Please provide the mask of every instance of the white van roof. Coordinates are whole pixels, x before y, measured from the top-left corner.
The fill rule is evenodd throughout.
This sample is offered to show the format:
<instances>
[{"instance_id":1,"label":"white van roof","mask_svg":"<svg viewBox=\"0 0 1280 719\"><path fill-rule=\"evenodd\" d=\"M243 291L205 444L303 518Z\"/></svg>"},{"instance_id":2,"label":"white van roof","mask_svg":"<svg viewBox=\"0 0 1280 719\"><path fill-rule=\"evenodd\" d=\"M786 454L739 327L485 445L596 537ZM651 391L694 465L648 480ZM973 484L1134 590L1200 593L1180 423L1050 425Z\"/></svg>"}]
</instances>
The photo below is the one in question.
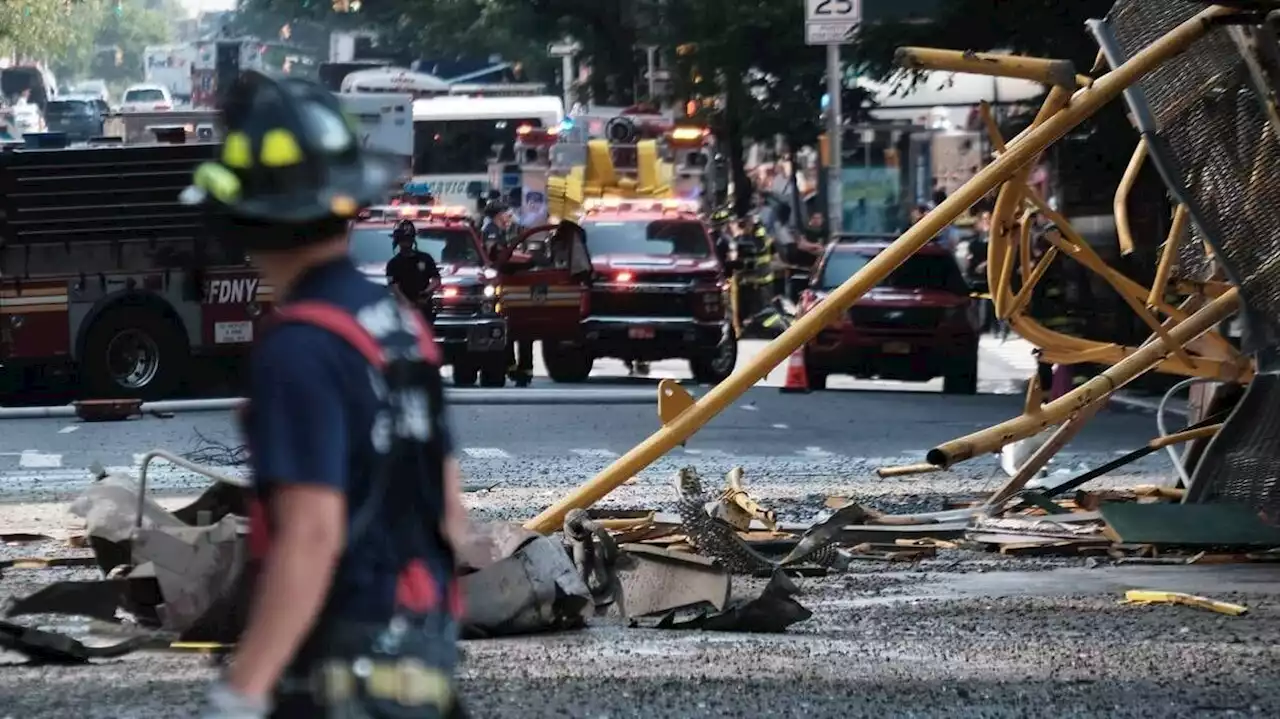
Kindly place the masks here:
<instances>
[{"instance_id":1,"label":"white van roof","mask_svg":"<svg viewBox=\"0 0 1280 719\"><path fill-rule=\"evenodd\" d=\"M555 96L509 97L442 96L416 100L413 107L414 121L432 120L437 121L466 119L489 120L505 120L531 118L540 120L544 126L556 126L564 120L564 110L562 100Z\"/></svg>"}]
</instances>

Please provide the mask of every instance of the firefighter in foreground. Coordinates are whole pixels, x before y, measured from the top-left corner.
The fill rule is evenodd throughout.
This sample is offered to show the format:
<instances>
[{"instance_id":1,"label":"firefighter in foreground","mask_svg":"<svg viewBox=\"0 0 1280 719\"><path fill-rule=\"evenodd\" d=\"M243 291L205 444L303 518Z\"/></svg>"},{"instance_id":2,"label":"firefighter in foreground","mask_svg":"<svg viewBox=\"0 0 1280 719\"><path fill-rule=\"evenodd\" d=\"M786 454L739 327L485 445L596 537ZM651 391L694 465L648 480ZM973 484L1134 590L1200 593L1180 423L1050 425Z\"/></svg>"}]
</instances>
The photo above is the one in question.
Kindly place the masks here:
<instances>
[{"instance_id":1,"label":"firefighter in foreground","mask_svg":"<svg viewBox=\"0 0 1280 719\"><path fill-rule=\"evenodd\" d=\"M391 234L397 253L386 265L387 284L405 301L419 308L428 324L434 324L433 294L441 288L441 278L439 270L432 256L417 249L417 227L408 219L398 222Z\"/></svg>"},{"instance_id":2,"label":"firefighter in foreground","mask_svg":"<svg viewBox=\"0 0 1280 719\"><path fill-rule=\"evenodd\" d=\"M453 553L465 526L460 477L445 419L437 351L425 322L384 288L368 281L347 257L346 226L360 208L380 199L393 176L389 165L362 152L334 97L313 84L246 73L229 89L223 112L227 134L219 161L200 165L183 201L210 207L214 233L239 243L282 301L252 354L250 404L243 418L258 500L250 511L250 576L254 598L246 627L223 679L211 689L204 716L213 719L275 717L461 716L454 691L458 605Z\"/></svg>"}]
</instances>

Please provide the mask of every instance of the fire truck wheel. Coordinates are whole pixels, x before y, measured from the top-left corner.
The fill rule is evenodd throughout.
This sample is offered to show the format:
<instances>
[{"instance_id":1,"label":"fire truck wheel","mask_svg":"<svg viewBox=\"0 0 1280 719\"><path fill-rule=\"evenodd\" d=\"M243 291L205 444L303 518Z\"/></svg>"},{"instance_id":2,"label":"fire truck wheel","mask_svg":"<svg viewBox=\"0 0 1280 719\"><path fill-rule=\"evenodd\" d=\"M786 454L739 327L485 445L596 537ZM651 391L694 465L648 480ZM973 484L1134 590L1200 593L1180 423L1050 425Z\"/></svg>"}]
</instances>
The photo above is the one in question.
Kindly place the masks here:
<instances>
[{"instance_id":1,"label":"fire truck wheel","mask_svg":"<svg viewBox=\"0 0 1280 719\"><path fill-rule=\"evenodd\" d=\"M951 394L972 395L977 393L978 369L978 359L975 352L974 357L959 361L956 366L950 369L944 380L943 390L944 394Z\"/></svg>"},{"instance_id":2,"label":"fire truck wheel","mask_svg":"<svg viewBox=\"0 0 1280 719\"><path fill-rule=\"evenodd\" d=\"M479 368L480 383L482 387L489 388L500 388L505 386L506 380L506 373L505 358L501 357L486 362Z\"/></svg>"},{"instance_id":3,"label":"fire truck wheel","mask_svg":"<svg viewBox=\"0 0 1280 719\"><path fill-rule=\"evenodd\" d=\"M89 330L80 364L84 388L90 398L134 398L153 400L170 396L182 383L184 368L188 365L189 350L185 336L173 322L158 313L131 307L109 311L99 318Z\"/></svg>"},{"instance_id":4,"label":"fire truck wheel","mask_svg":"<svg viewBox=\"0 0 1280 719\"><path fill-rule=\"evenodd\" d=\"M722 341L713 354L692 358L688 361L695 381L701 384L717 385L731 375L736 365L737 355L737 342L732 339Z\"/></svg>"},{"instance_id":5,"label":"fire truck wheel","mask_svg":"<svg viewBox=\"0 0 1280 719\"><path fill-rule=\"evenodd\" d=\"M545 341L542 345L543 360L549 376L555 383L581 383L586 381L589 376L593 366L593 360L582 348L564 347L556 347L551 343Z\"/></svg>"},{"instance_id":6,"label":"fire truck wheel","mask_svg":"<svg viewBox=\"0 0 1280 719\"><path fill-rule=\"evenodd\" d=\"M471 387L476 384L479 373L479 368L473 361L460 359L453 364L453 382L455 386L462 387Z\"/></svg>"}]
</instances>

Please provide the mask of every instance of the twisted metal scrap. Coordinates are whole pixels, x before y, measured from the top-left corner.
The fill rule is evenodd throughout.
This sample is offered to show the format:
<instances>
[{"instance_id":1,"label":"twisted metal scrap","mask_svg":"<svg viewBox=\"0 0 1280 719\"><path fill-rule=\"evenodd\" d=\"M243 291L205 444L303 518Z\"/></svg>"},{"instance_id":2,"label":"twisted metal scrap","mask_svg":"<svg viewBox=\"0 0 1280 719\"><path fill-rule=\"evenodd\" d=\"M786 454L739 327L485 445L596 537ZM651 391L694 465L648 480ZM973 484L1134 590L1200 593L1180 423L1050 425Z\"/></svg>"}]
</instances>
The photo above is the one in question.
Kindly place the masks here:
<instances>
[{"instance_id":1,"label":"twisted metal scrap","mask_svg":"<svg viewBox=\"0 0 1280 719\"><path fill-rule=\"evenodd\" d=\"M731 572L752 574L771 573L780 568L806 560L821 566L832 566L838 554L829 542L797 556L791 556L782 562L774 561L755 551L740 537L732 526L707 514L706 505L716 501L715 497L704 490L701 478L693 467L680 469L677 477L678 511L686 534L691 544L700 552L718 560Z\"/></svg>"},{"instance_id":2,"label":"twisted metal scrap","mask_svg":"<svg viewBox=\"0 0 1280 719\"><path fill-rule=\"evenodd\" d=\"M609 533L593 521L585 510L575 509L566 515L563 528L564 535L569 544L573 561L590 593L597 608L607 606L617 600L622 591L615 570L619 557L619 548Z\"/></svg>"}]
</instances>

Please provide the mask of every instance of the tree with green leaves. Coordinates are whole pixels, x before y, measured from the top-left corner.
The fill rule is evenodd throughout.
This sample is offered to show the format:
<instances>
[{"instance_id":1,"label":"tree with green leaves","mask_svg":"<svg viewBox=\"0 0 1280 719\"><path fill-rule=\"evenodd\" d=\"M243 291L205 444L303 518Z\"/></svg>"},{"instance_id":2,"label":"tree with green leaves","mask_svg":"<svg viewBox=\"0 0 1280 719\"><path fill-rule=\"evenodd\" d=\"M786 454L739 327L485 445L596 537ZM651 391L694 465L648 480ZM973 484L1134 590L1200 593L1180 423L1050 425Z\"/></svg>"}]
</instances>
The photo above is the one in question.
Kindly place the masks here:
<instances>
[{"instance_id":1,"label":"tree with green leaves","mask_svg":"<svg viewBox=\"0 0 1280 719\"><path fill-rule=\"evenodd\" d=\"M140 0L128 0L111 9L106 15L93 43L97 49L88 68L89 74L113 84L122 84L141 81L144 75L144 51L147 46L168 44L172 37L172 29L168 19L162 11L150 9Z\"/></svg>"},{"instance_id":2,"label":"tree with green leaves","mask_svg":"<svg viewBox=\"0 0 1280 719\"><path fill-rule=\"evenodd\" d=\"M17 56L21 60L54 63L69 52L74 52L86 44L91 44L93 35L100 23L106 3L102 0L80 0L74 3L63 0L7 0L0 4L0 52Z\"/></svg>"}]
</instances>

